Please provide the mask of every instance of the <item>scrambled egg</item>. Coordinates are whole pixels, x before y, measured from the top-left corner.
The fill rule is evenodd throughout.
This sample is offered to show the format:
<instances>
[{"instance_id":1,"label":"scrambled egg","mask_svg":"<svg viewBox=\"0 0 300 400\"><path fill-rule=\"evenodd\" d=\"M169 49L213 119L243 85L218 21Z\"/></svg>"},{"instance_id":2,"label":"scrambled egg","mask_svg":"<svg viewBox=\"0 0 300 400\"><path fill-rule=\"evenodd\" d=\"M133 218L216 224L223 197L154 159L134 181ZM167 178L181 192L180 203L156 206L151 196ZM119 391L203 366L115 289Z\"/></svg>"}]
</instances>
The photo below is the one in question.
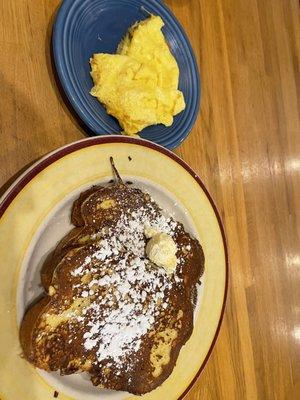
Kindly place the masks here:
<instances>
[{"instance_id":1,"label":"scrambled egg","mask_svg":"<svg viewBox=\"0 0 300 400\"><path fill-rule=\"evenodd\" d=\"M171 53L161 30L164 24L160 16L152 16L144 21L133 25L118 47L117 54L94 54L90 61L91 65L91 75L95 85L90 92L106 107L107 112L117 118L125 134L133 135L150 125L161 123L168 127L173 124L173 116L185 109L185 102L182 92L178 90L179 69L175 59Z\"/></svg>"}]
</instances>

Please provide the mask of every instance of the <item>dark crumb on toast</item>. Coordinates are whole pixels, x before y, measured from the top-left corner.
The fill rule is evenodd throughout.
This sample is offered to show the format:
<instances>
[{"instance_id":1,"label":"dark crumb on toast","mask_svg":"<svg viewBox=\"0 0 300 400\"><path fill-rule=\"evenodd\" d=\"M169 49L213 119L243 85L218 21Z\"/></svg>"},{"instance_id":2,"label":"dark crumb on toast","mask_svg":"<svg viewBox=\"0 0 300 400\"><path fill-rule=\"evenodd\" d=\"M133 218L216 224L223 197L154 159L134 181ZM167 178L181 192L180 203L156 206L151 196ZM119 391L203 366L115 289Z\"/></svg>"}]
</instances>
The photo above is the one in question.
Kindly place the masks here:
<instances>
[{"instance_id":1,"label":"dark crumb on toast","mask_svg":"<svg viewBox=\"0 0 300 400\"><path fill-rule=\"evenodd\" d=\"M53 397L56 398L58 398L59 394L57 391L54 391Z\"/></svg>"},{"instance_id":2,"label":"dark crumb on toast","mask_svg":"<svg viewBox=\"0 0 300 400\"><path fill-rule=\"evenodd\" d=\"M128 160L131 161L132 159L132 157L130 156L128 156Z\"/></svg>"}]
</instances>

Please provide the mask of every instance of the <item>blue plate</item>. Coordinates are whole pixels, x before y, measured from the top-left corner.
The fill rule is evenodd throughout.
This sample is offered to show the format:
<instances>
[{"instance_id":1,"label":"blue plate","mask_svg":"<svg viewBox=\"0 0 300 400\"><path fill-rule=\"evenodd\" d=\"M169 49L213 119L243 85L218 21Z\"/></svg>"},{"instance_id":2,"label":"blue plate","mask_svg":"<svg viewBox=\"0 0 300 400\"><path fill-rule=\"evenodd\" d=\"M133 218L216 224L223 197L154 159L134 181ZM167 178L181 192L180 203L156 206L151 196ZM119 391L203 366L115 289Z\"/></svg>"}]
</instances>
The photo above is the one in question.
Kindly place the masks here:
<instances>
[{"instance_id":1,"label":"blue plate","mask_svg":"<svg viewBox=\"0 0 300 400\"><path fill-rule=\"evenodd\" d=\"M53 50L55 63L60 81L72 105L80 117L95 135L120 133L121 129L116 119L107 114L104 107L93 97L89 93L93 85L90 75L89 59L95 53L105 52L114 54L118 44L131 25L135 22L147 18L150 13L161 16L165 23L163 30L166 39L179 66L180 74L179 89L183 92L186 103L186 109L175 117L173 125L169 127L157 125L146 128L141 132L140 136L171 149L175 148L185 139L192 128L198 114L200 94L200 80L196 62L190 43L183 29L175 17L161 0L64 0L57 14L53 30Z\"/></svg>"}]
</instances>

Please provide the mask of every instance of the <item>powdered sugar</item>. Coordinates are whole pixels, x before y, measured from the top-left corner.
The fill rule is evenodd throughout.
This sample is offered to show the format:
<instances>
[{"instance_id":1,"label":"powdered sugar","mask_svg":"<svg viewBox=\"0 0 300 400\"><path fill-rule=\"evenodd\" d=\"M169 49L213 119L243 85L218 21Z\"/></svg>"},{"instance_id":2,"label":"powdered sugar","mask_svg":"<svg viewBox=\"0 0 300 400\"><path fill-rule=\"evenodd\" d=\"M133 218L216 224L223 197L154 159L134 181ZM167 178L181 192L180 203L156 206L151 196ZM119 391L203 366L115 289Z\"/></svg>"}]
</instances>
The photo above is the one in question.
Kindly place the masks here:
<instances>
[{"instance_id":1,"label":"powdered sugar","mask_svg":"<svg viewBox=\"0 0 300 400\"><path fill-rule=\"evenodd\" d=\"M84 346L86 350L96 350L98 361L112 360L117 367L123 357L139 350L142 336L146 334L155 322L155 313L157 309L158 299L164 299L164 308L167 308L168 296L168 290L172 285L169 281L169 277L163 269L154 269L148 260L132 255L127 255L116 265L113 275L106 275L98 280L94 279L88 284L88 288L97 286L106 289L104 298L98 299L85 309L86 314L89 318L84 336ZM105 305L110 307L100 307Z\"/></svg>"},{"instance_id":2,"label":"powdered sugar","mask_svg":"<svg viewBox=\"0 0 300 400\"><path fill-rule=\"evenodd\" d=\"M80 277L88 273L99 273L90 282L84 285L74 285L74 289L79 290L79 297L92 296L92 301L84 310L82 314L86 316L85 332L83 337L84 341L83 345L86 350L96 352L98 362L113 362L116 368L122 365L122 359L132 353L138 352L144 335L154 327L155 317L159 315L159 308L164 309L168 308L169 292L172 287L172 280L165 270L153 265L145 256L146 239L144 232L146 225L156 230L173 236L177 223L157 209L152 202L130 213L124 212L113 227L107 229L105 235L97 242L93 244L93 253L86 257L82 265L72 272L73 276ZM107 269L104 276L100 272L104 271L106 265ZM100 263L101 267L96 267Z\"/></svg>"}]
</instances>

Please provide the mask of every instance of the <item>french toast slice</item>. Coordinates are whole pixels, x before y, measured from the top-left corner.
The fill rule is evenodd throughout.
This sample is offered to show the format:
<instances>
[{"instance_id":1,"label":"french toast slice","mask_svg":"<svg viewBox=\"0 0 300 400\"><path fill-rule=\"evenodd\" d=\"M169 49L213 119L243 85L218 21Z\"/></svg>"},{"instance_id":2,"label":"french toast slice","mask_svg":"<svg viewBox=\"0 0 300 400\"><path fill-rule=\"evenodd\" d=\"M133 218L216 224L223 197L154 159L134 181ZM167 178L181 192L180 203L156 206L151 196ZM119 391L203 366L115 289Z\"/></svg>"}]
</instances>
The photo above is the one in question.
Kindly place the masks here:
<instances>
[{"instance_id":1,"label":"french toast slice","mask_svg":"<svg viewBox=\"0 0 300 400\"><path fill-rule=\"evenodd\" d=\"M46 261L41 274L47 293L25 313L20 330L20 338L24 357L36 367L49 371L58 371L62 374L70 374L78 372L88 372L94 385L110 389L127 391L134 394L143 394L159 386L172 372L181 348L191 335L193 328L193 314L197 285L204 269L204 254L198 241L185 232L183 225L165 214L147 193L123 184L118 176L116 184L108 187L96 187L81 194L74 204L71 219L76 227L64 237ZM147 257L145 250L148 238L144 235L145 224L156 230L171 235L177 248L177 265L172 275L165 269L153 264Z\"/></svg>"}]
</instances>

